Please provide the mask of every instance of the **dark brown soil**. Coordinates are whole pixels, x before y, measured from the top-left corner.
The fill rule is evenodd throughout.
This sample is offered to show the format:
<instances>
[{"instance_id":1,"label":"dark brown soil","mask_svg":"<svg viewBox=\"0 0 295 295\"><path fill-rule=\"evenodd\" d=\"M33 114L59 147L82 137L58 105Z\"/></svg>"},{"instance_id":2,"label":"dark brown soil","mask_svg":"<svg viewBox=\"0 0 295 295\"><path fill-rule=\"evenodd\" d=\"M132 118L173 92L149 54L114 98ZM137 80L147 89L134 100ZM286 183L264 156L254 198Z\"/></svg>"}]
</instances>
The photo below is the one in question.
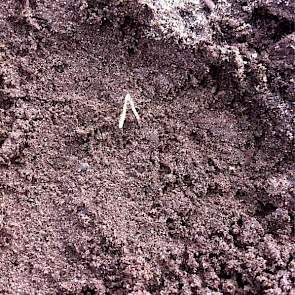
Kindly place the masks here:
<instances>
[{"instance_id":1,"label":"dark brown soil","mask_svg":"<svg viewBox=\"0 0 295 295\"><path fill-rule=\"evenodd\" d=\"M295 155L294 151L295 107L295 61L294 2L271 0L217 1L214 10L211 1L94 0L2 0L0 6L0 289L0 294L22 295L65 294L145 295L152 294L295 294ZM131 93L141 118L140 125L129 110L123 130L117 126L126 93Z\"/></svg>"}]
</instances>

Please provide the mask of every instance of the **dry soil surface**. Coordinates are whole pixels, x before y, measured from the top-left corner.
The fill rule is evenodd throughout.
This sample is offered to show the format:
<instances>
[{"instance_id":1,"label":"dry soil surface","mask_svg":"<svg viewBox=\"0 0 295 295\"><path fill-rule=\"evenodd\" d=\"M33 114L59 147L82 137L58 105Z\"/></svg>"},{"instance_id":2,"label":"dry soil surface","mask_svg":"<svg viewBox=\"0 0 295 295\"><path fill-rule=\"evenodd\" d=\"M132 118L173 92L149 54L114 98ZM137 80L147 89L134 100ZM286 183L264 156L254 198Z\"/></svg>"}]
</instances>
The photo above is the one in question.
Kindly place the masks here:
<instances>
[{"instance_id":1,"label":"dry soil surface","mask_svg":"<svg viewBox=\"0 0 295 295\"><path fill-rule=\"evenodd\" d=\"M264 0L189 0L183 1L157 0L1 0L0 8L0 294L18 295L77 294L83 295L216 294L295 294L295 154L294 150L295 86L295 62L294 1ZM126 93L131 93L140 117L140 122L128 111L124 127L120 130L118 124Z\"/></svg>"}]
</instances>

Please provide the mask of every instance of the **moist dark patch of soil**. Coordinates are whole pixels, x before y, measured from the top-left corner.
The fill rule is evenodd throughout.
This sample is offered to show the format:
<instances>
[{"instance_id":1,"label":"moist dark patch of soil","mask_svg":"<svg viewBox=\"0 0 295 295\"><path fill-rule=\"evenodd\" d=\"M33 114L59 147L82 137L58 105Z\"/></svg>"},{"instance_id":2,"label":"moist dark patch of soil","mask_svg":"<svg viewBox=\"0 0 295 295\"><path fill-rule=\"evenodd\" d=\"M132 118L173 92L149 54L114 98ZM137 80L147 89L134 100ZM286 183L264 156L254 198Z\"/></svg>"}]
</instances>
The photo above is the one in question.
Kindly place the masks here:
<instances>
[{"instance_id":1,"label":"moist dark patch of soil","mask_svg":"<svg viewBox=\"0 0 295 295\"><path fill-rule=\"evenodd\" d=\"M294 73L295 63L294 4L285 1L278 5L276 1L234 1L218 3L191 1L113 1L93 0L17 1L7 0L0 4L0 261L0 294L135 294L295 294L295 236ZM141 119L139 123L128 109L124 129L119 129L119 119L126 93L131 93Z\"/></svg>"}]
</instances>

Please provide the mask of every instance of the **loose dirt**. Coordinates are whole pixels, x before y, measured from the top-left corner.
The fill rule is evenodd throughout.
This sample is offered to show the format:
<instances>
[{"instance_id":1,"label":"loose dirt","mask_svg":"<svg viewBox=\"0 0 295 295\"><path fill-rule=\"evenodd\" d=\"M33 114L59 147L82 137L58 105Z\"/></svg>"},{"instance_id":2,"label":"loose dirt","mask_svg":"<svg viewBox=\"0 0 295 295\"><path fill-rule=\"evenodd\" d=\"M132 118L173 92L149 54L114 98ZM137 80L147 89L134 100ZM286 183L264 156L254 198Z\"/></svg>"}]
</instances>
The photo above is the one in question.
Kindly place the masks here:
<instances>
[{"instance_id":1,"label":"loose dirt","mask_svg":"<svg viewBox=\"0 0 295 295\"><path fill-rule=\"evenodd\" d=\"M295 155L294 151L295 109L295 39L294 18L295 4L291 1L200 1L136 0L132 1L80 0L7 0L0 3L0 294L23 295L67 294L143 295L154 294L295 294ZM119 129L119 118L126 93L132 96L141 119L139 124L129 109L123 129Z\"/></svg>"}]
</instances>

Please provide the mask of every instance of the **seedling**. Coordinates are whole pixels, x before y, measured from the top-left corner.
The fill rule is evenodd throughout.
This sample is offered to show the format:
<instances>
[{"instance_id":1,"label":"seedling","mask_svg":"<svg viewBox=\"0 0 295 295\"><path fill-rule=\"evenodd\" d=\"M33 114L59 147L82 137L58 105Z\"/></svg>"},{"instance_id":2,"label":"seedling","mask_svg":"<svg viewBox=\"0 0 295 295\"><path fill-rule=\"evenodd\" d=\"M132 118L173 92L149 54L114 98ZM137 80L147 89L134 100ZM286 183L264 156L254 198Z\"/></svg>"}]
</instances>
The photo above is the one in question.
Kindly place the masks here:
<instances>
[{"instance_id":1,"label":"seedling","mask_svg":"<svg viewBox=\"0 0 295 295\"><path fill-rule=\"evenodd\" d=\"M121 129L123 128L126 117L128 105L130 105L132 111L139 125L140 121L140 118L138 113L135 107L134 102L132 98L129 93L125 96L122 112L120 116L119 124L119 128Z\"/></svg>"}]
</instances>

